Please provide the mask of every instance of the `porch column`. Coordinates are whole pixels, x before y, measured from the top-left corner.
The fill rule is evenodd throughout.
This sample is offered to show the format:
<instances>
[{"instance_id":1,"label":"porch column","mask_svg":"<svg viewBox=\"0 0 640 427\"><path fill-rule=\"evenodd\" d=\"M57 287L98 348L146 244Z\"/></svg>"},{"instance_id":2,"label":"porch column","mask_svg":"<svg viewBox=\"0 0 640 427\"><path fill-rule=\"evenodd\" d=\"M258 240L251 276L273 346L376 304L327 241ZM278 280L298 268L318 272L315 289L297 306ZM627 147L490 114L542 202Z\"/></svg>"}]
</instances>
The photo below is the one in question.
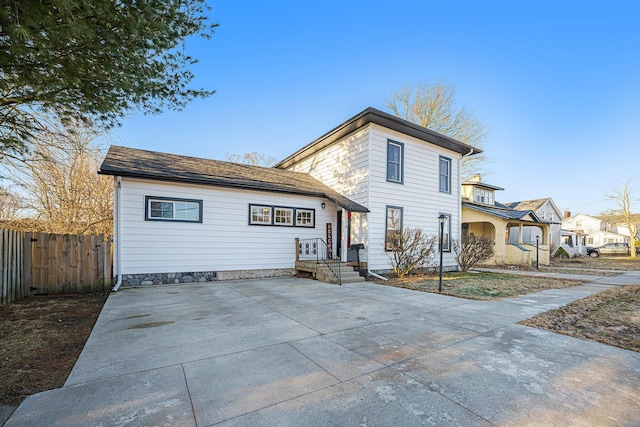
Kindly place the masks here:
<instances>
[{"instance_id":1,"label":"porch column","mask_svg":"<svg viewBox=\"0 0 640 427\"><path fill-rule=\"evenodd\" d=\"M521 245L523 244L523 223L519 224L519 231L518 244Z\"/></svg>"},{"instance_id":2,"label":"porch column","mask_svg":"<svg viewBox=\"0 0 640 427\"><path fill-rule=\"evenodd\" d=\"M348 213L345 209L341 209L341 218L342 216L341 225L341 250L340 259L342 262L346 262L348 253L349 247L347 246L349 241L349 218Z\"/></svg>"}]
</instances>

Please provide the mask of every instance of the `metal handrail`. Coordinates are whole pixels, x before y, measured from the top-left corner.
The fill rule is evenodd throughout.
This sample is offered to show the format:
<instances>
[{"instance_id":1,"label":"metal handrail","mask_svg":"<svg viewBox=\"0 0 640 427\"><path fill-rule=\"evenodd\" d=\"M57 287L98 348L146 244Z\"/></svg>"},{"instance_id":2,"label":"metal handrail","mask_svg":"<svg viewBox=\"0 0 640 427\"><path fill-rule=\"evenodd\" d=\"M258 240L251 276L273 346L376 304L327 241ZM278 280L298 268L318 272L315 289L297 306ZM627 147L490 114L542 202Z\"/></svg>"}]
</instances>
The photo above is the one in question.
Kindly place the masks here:
<instances>
[{"instance_id":1,"label":"metal handrail","mask_svg":"<svg viewBox=\"0 0 640 427\"><path fill-rule=\"evenodd\" d=\"M340 260L334 256L332 249L330 248L322 238L313 238L309 239L298 239L298 260L309 260L314 261L318 264L322 263L329 269L337 281L340 286L341 284L341 279Z\"/></svg>"}]
</instances>

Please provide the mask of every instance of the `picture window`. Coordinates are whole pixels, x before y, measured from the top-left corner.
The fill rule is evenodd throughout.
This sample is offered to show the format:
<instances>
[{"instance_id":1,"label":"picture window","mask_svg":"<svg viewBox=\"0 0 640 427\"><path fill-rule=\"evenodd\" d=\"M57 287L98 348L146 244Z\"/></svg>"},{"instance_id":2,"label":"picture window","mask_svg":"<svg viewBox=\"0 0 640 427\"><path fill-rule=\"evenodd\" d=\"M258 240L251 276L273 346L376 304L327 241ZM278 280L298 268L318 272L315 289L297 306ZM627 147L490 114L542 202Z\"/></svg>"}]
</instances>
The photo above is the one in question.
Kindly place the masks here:
<instances>
[{"instance_id":1,"label":"picture window","mask_svg":"<svg viewBox=\"0 0 640 427\"><path fill-rule=\"evenodd\" d=\"M166 221L189 222L202 222L202 200L181 199L167 198L161 197L145 196L145 220L152 221Z\"/></svg>"}]
</instances>

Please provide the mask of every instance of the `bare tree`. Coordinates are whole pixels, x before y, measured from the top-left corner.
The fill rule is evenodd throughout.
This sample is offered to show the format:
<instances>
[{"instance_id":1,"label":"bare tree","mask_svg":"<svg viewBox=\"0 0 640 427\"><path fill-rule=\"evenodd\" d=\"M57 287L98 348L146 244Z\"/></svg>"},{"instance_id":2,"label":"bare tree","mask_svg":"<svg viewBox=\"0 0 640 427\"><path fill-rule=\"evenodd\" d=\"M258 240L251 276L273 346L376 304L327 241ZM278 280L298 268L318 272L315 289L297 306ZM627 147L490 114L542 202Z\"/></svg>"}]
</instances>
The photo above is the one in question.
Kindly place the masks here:
<instances>
[{"instance_id":1,"label":"bare tree","mask_svg":"<svg viewBox=\"0 0 640 427\"><path fill-rule=\"evenodd\" d=\"M21 189L24 194L25 208L31 220L21 220L23 228L27 226L33 231L67 234L112 234L112 202L113 186L112 179L96 174L102 157L102 149L94 143L96 135L92 129L79 126L75 126L63 132L61 126L54 132L41 133L37 139L33 141L31 150L24 159L15 160L10 163L12 179Z\"/></svg>"},{"instance_id":2,"label":"bare tree","mask_svg":"<svg viewBox=\"0 0 640 427\"><path fill-rule=\"evenodd\" d=\"M437 236L427 236L422 229L418 227L406 227L391 232L389 237L390 249L387 253L390 259L394 273L397 277L401 278L412 272L419 271L429 267L432 263L432 255L435 253L438 239Z\"/></svg>"},{"instance_id":3,"label":"bare tree","mask_svg":"<svg viewBox=\"0 0 640 427\"><path fill-rule=\"evenodd\" d=\"M484 125L474 117L472 113L465 108L456 106L455 99L456 87L440 82L433 84L408 85L393 93L387 101L387 106L395 116L399 117L462 142L481 149L486 134ZM461 164L461 172L463 179L468 179L474 174L481 172L481 165L486 159L483 153L462 158Z\"/></svg>"},{"instance_id":4,"label":"bare tree","mask_svg":"<svg viewBox=\"0 0 640 427\"><path fill-rule=\"evenodd\" d=\"M9 221L17 219L19 211L23 208L23 201L21 197L17 194L6 187L0 186L0 220L5 221Z\"/></svg>"},{"instance_id":5,"label":"bare tree","mask_svg":"<svg viewBox=\"0 0 640 427\"><path fill-rule=\"evenodd\" d=\"M635 240L638 230L638 224L633 221L632 203L638 199L633 199L634 191L631 186L632 178L630 178L627 182L612 190L612 194L606 195L609 199L614 201L618 205L618 209L611 210L613 213L621 218L623 223L628 229L630 233L630 254L632 258L636 258Z\"/></svg>"},{"instance_id":6,"label":"bare tree","mask_svg":"<svg viewBox=\"0 0 640 427\"><path fill-rule=\"evenodd\" d=\"M456 255L456 259L462 271L467 271L478 263L489 258L494 252L492 240L484 236L464 235L459 241L454 239L453 246L453 250Z\"/></svg>"},{"instance_id":7,"label":"bare tree","mask_svg":"<svg viewBox=\"0 0 640 427\"><path fill-rule=\"evenodd\" d=\"M242 155L238 154L227 154L227 159L229 162L245 164L256 166L270 167L274 165L278 160L272 156L268 156L255 152L246 153Z\"/></svg>"}]
</instances>

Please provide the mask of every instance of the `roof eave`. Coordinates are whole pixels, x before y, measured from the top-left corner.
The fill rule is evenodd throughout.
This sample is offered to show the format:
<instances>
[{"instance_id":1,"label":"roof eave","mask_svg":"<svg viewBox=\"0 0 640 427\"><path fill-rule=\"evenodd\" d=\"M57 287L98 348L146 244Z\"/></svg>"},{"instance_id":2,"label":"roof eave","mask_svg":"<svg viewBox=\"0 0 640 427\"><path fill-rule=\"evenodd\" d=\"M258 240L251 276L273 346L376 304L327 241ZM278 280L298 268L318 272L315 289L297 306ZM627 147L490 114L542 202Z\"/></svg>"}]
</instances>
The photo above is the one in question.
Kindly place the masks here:
<instances>
[{"instance_id":1,"label":"roof eave","mask_svg":"<svg viewBox=\"0 0 640 427\"><path fill-rule=\"evenodd\" d=\"M370 107L323 135L304 147L274 165L275 168L285 169L293 164L303 160L313 154L359 129L371 123L394 130L464 155L469 154L480 154L482 150L425 128L416 124Z\"/></svg>"},{"instance_id":2,"label":"roof eave","mask_svg":"<svg viewBox=\"0 0 640 427\"><path fill-rule=\"evenodd\" d=\"M213 187L232 188L237 189L263 191L284 194L301 195L301 196L325 198L352 212L370 212L367 208L354 202L353 205L342 202L339 198L323 192L298 191L294 189L279 188L277 189L259 185L250 185L234 182L218 181L207 179L203 179L180 177L169 177L144 174L138 174L125 171L111 170L107 169L103 171L102 167L97 173L104 175L120 176L126 178L143 179L157 181L182 183L209 186Z\"/></svg>"}]
</instances>

